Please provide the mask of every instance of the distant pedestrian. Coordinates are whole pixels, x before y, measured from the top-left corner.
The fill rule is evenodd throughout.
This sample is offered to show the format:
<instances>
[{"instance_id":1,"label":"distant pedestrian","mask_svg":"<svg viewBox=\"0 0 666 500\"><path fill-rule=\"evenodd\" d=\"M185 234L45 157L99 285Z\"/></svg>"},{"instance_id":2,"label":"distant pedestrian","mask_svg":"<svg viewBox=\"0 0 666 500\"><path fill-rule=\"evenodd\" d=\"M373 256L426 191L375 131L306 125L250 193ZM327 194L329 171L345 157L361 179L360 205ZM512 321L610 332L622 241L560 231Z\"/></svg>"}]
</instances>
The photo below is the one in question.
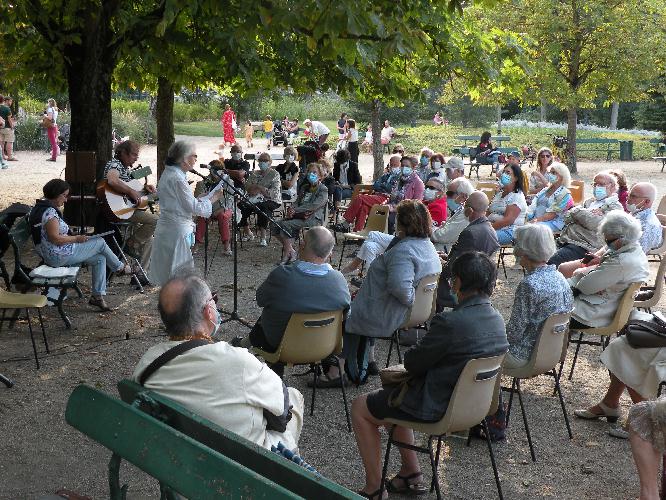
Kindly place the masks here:
<instances>
[{"instance_id":1,"label":"distant pedestrian","mask_svg":"<svg viewBox=\"0 0 666 500\"><path fill-rule=\"evenodd\" d=\"M253 147L253 140L254 128L250 120L247 120L244 130L245 137L246 141L246 146L249 147Z\"/></svg>"},{"instance_id":2,"label":"distant pedestrian","mask_svg":"<svg viewBox=\"0 0 666 500\"><path fill-rule=\"evenodd\" d=\"M267 139L268 145L267 149L271 149L271 144L273 133L273 129L274 125L273 123L270 115L266 115L265 119L263 123L263 127L266 139Z\"/></svg>"},{"instance_id":3,"label":"distant pedestrian","mask_svg":"<svg viewBox=\"0 0 666 500\"><path fill-rule=\"evenodd\" d=\"M235 131L237 127L237 124L235 112L232 110L230 104L226 103L225 106L225 110L221 118L221 121L223 130L224 144L229 144L230 146L236 143L235 138Z\"/></svg>"}]
</instances>

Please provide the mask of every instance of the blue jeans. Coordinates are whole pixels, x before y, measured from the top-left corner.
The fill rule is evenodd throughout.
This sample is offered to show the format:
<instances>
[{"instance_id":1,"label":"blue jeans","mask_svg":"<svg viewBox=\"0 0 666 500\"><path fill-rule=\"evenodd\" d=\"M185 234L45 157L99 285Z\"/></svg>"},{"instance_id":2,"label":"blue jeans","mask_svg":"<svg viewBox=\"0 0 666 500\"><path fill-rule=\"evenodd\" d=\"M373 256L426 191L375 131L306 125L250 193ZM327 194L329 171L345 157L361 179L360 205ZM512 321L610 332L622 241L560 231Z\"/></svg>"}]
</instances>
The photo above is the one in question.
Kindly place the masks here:
<instances>
[{"instance_id":1,"label":"blue jeans","mask_svg":"<svg viewBox=\"0 0 666 500\"><path fill-rule=\"evenodd\" d=\"M585 248L569 243L567 243L559 248L555 254L549 259L548 264L556 265L556 267L565 262L569 262L583 258L587 252Z\"/></svg>"},{"instance_id":2,"label":"blue jeans","mask_svg":"<svg viewBox=\"0 0 666 500\"><path fill-rule=\"evenodd\" d=\"M564 226L564 221L556 216L556 218L548 221L537 222L540 224L547 226L553 232L560 232L561 230Z\"/></svg>"},{"instance_id":3,"label":"blue jeans","mask_svg":"<svg viewBox=\"0 0 666 500\"><path fill-rule=\"evenodd\" d=\"M501 245L507 245L512 244L513 240L513 225L496 230L498 240Z\"/></svg>"},{"instance_id":4,"label":"blue jeans","mask_svg":"<svg viewBox=\"0 0 666 500\"><path fill-rule=\"evenodd\" d=\"M333 192L333 200L336 202L342 201L340 200L345 199L350 199L352 195L352 189L347 188L343 188L340 186L336 186Z\"/></svg>"},{"instance_id":5,"label":"blue jeans","mask_svg":"<svg viewBox=\"0 0 666 500\"><path fill-rule=\"evenodd\" d=\"M95 238L82 243L78 243L74 245L74 250L72 254L68 256L58 256L53 259L49 258L46 262L49 266L55 267L74 266L86 263L91 267L92 294L96 296L105 295L106 285L106 266L115 271L120 270L124 265L111 250L106 243L103 238Z\"/></svg>"}]
</instances>

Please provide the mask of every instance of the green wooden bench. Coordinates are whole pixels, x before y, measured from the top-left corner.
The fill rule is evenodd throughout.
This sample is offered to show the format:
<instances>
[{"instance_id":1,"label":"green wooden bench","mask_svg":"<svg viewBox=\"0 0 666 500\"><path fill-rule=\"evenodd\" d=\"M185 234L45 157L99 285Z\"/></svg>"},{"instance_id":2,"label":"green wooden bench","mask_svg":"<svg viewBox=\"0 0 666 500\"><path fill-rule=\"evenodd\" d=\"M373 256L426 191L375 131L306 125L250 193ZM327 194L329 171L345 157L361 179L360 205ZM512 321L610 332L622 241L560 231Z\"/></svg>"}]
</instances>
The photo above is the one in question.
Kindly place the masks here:
<instances>
[{"instance_id":1,"label":"green wooden bench","mask_svg":"<svg viewBox=\"0 0 666 500\"><path fill-rule=\"evenodd\" d=\"M67 423L113 452L109 465L110 499L125 500L128 486L120 486L119 473L121 461L125 459L159 481L162 499L176 499L175 491L190 499L246 498L261 499L357 499L361 497L341 486L243 438L195 414L178 404L129 380L123 380L117 385L123 401L88 386L80 385L73 392L68 401L65 416Z\"/></svg>"},{"instance_id":2,"label":"green wooden bench","mask_svg":"<svg viewBox=\"0 0 666 500\"><path fill-rule=\"evenodd\" d=\"M619 155L620 151L620 147L618 139L604 138L588 138L586 139L576 139L576 147L577 153L582 151L587 152L606 152L606 161L611 161L613 152Z\"/></svg>"},{"instance_id":3,"label":"green wooden bench","mask_svg":"<svg viewBox=\"0 0 666 500\"><path fill-rule=\"evenodd\" d=\"M478 180L479 178L479 166L482 165L471 159L476 153L476 147L460 147L458 148L453 148L453 154L460 155L464 162L466 157L470 157L469 166L470 166L469 177L470 179L472 177L472 173L475 172ZM517 152L519 153L518 149L514 147L498 147L494 149L506 155L510 153ZM490 175L492 175L493 171L493 165L487 165L491 168Z\"/></svg>"},{"instance_id":4,"label":"green wooden bench","mask_svg":"<svg viewBox=\"0 0 666 500\"><path fill-rule=\"evenodd\" d=\"M454 138L459 141L463 141L463 146L455 146L458 147L466 147L468 141L473 143L475 145L479 143L480 139L480 135L458 135ZM501 146L502 142L507 142L511 140L510 136L505 136L500 135L491 137L491 142L495 143L499 146Z\"/></svg>"},{"instance_id":5,"label":"green wooden bench","mask_svg":"<svg viewBox=\"0 0 666 500\"><path fill-rule=\"evenodd\" d=\"M663 138L653 138L649 140L649 143L652 144L655 149L654 153L656 157L660 156L663 156L666 151L666 146L665 139Z\"/></svg>"}]
</instances>

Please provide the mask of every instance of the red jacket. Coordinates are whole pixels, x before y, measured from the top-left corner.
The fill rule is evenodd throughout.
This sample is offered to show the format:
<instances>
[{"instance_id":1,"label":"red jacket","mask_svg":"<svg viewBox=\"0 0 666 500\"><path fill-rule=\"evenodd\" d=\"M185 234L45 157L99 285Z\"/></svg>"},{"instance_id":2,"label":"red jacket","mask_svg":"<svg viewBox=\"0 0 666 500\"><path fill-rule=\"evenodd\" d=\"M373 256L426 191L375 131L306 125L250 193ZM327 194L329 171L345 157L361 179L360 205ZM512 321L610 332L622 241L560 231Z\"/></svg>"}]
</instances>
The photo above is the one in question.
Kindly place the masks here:
<instances>
[{"instance_id":1,"label":"red jacket","mask_svg":"<svg viewBox=\"0 0 666 500\"><path fill-rule=\"evenodd\" d=\"M431 215L433 222L435 226L439 226L445 222L447 217L447 200L445 196L438 199L436 199L430 202L425 202L428 209Z\"/></svg>"}]
</instances>

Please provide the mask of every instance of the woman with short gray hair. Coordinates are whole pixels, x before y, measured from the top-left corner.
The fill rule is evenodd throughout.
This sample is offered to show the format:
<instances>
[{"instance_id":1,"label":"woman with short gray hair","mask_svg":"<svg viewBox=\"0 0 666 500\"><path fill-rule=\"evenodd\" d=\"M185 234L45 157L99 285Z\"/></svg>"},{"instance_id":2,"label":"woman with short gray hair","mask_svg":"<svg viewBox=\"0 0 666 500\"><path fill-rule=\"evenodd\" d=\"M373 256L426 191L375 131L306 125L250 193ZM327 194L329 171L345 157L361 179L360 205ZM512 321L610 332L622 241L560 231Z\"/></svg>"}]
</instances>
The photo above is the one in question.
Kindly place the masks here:
<instances>
[{"instance_id":1,"label":"woman with short gray hair","mask_svg":"<svg viewBox=\"0 0 666 500\"><path fill-rule=\"evenodd\" d=\"M510 319L507 324L506 331L510 347L502 365L509 368L516 368L526 365L529 361L537 339L543 325L550 316L571 311L573 304L573 297L570 286L564 277L559 273L554 265L548 265L547 262L556 250L554 238L550 229L543 225L528 225L515 228L514 254L527 273L519 284L517 289Z\"/></svg>"},{"instance_id":2,"label":"woman with short gray hair","mask_svg":"<svg viewBox=\"0 0 666 500\"><path fill-rule=\"evenodd\" d=\"M216 202L223 194L222 189L210 194L195 198L187 182L186 173L194 168L197 158L196 149L193 143L186 141L176 141L168 150L165 169L160 178L157 189L160 202L160 213L155 232L149 267L148 277L152 283L160 286L167 282L176 270L183 267L193 266L193 257L190 249L195 243L193 216L210 217L212 212L212 203Z\"/></svg>"}]
</instances>

